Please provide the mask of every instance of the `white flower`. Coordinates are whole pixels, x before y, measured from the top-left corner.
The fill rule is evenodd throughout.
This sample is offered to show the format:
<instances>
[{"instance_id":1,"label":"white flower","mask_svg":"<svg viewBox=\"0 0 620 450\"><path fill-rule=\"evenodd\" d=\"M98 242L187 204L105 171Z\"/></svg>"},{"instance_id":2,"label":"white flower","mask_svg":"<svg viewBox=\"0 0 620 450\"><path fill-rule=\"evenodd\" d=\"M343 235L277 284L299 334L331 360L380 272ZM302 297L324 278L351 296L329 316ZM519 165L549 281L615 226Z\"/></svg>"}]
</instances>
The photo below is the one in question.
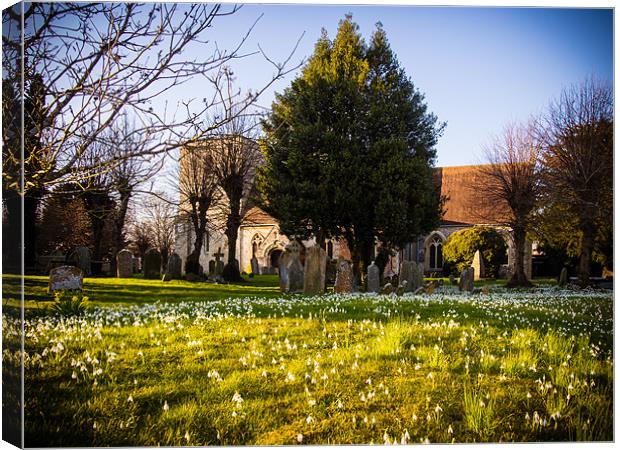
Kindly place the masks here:
<instances>
[{"instance_id":1,"label":"white flower","mask_svg":"<svg viewBox=\"0 0 620 450\"><path fill-rule=\"evenodd\" d=\"M188 442L190 441L190 437L189 432L186 432L184 436L184 437L187 443Z\"/></svg>"},{"instance_id":2,"label":"white flower","mask_svg":"<svg viewBox=\"0 0 620 450\"><path fill-rule=\"evenodd\" d=\"M133 402L133 398L130 394L128 398L127 397L127 402Z\"/></svg>"},{"instance_id":3,"label":"white flower","mask_svg":"<svg viewBox=\"0 0 620 450\"><path fill-rule=\"evenodd\" d=\"M453 434L453 430L450 424L447 431L449 435L450 434Z\"/></svg>"},{"instance_id":4,"label":"white flower","mask_svg":"<svg viewBox=\"0 0 620 450\"><path fill-rule=\"evenodd\" d=\"M307 424L313 423L314 422L314 418L313 417L309 415L306 419Z\"/></svg>"},{"instance_id":5,"label":"white flower","mask_svg":"<svg viewBox=\"0 0 620 450\"><path fill-rule=\"evenodd\" d=\"M163 409L166 413L169 410L169 406L166 400L163 407Z\"/></svg>"},{"instance_id":6,"label":"white flower","mask_svg":"<svg viewBox=\"0 0 620 450\"><path fill-rule=\"evenodd\" d=\"M300 443L304 442L303 441L303 434L299 433L297 436L297 441Z\"/></svg>"},{"instance_id":7,"label":"white flower","mask_svg":"<svg viewBox=\"0 0 620 450\"><path fill-rule=\"evenodd\" d=\"M240 394L237 392L235 392L232 398L232 401L237 403L238 407L244 401Z\"/></svg>"}]
</instances>

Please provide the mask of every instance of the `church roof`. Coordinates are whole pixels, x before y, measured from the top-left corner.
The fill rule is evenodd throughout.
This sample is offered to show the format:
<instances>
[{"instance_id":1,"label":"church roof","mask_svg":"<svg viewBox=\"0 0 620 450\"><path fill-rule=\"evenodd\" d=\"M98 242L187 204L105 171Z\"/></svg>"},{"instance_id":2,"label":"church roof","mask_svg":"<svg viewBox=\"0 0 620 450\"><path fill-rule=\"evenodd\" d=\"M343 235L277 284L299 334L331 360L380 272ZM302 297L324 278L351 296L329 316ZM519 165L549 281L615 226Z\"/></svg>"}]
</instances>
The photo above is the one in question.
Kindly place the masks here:
<instances>
[{"instance_id":1,"label":"church roof","mask_svg":"<svg viewBox=\"0 0 620 450\"><path fill-rule=\"evenodd\" d=\"M442 221L444 225L466 224L471 225L479 224L496 225L505 223L507 212L503 205L492 205L484 199L480 188L485 178L478 165L441 167L435 169L434 178L440 188L442 196L446 199Z\"/></svg>"},{"instance_id":2,"label":"church roof","mask_svg":"<svg viewBox=\"0 0 620 450\"><path fill-rule=\"evenodd\" d=\"M254 206L246 213L242 220L242 226L263 225L267 225L278 224L277 220L258 207Z\"/></svg>"}]
</instances>

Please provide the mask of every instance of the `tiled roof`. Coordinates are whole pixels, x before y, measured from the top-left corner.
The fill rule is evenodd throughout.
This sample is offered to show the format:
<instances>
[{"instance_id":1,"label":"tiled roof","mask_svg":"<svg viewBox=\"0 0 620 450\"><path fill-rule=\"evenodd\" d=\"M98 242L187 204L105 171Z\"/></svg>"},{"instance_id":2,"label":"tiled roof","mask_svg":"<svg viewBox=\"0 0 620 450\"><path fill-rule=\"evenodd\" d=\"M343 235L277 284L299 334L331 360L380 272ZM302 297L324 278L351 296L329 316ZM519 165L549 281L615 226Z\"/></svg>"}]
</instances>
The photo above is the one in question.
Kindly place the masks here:
<instances>
[{"instance_id":1,"label":"tiled roof","mask_svg":"<svg viewBox=\"0 0 620 450\"><path fill-rule=\"evenodd\" d=\"M507 213L504 205L489 204L484 197L482 186L484 175L479 171L480 166L464 166L440 167L435 169L434 177L436 183L441 187L441 195L446 198L442 223L447 224L479 224L498 225L504 223Z\"/></svg>"},{"instance_id":2,"label":"tiled roof","mask_svg":"<svg viewBox=\"0 0 620 450\"><path fill-rule=\"evenodd\" d=\"M258 207L254 206L246 213L242 220L242 226L263 225L269 224L269 225L278 223L277 220Z\"/></svg>"}]
</instances>

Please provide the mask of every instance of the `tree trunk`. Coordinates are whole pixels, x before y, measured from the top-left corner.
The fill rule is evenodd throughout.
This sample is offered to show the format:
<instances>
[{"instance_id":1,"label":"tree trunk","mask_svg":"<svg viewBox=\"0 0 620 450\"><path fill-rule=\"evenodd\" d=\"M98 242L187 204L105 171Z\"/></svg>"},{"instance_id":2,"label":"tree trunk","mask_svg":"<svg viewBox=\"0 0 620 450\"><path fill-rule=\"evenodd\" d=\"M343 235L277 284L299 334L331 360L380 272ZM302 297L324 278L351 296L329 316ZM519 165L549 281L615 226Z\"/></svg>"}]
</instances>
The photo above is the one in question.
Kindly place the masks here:
<instances>
[{"instance_id":1,"label":"tree trunk","mask_svg":"<svg viewBox=\"0 0 620 450\"><path fill-rule=\"evenodd\" d=\"M593 246L594 228L589 222L581 227L582 228L581 247L578 271L579 284L583 287L588 286L590 282L591 260Z\"/></svg>"},{"instance_id":2,"label":"tree trunk","mask_svg":"<svg viewBox=\"0 0 620 450\"><path fill-rule=\"evenodd\" d=\"M227 220L226 232L225 233L228 239L228 259L222 275L225 281L233 282L242 281L239 268L236 262L236 245L238 236L238 232L241 220L240 214L241 206L241 195L230 195L230 211Z\"/></svg>"},{"instance_id":3,"label":"tree trunk","mask_svg":"<svg viewBox=\"0 0 620 450\"><path fill-rule=\"evenodd\" d=\"M202 273L199 262L201 252L203 244L203 233L197 232L192 252L187 256L185 272L197 275L201 275Z\"/></svg>"},{"instance_id":4,"label":"tree trunk","mask_svg":"<svg viewBox=\"0 0 620 450\"><path fill-rule=\"evenodd\" d=\"M513 236L515 247L515 264L513 274L507 284L508 287L528 287L532 286L531 282L528 280L524 270L524 253L526 241L526 234L524 230L516 230L513 232Z\"/></svg>"},{"instance_id":5,"label":"tree trunk","mask_svg":"<svg viewBox=\"0 0 620 450\"><path fill-rule=\"evenodd\" d=\"M37 238L36 219L36 215L42 194L42 192L37 190L38 191L28 191L24 198L24 267L34 268L36 261L36 242Z\"/></svg>"}]
</instances>

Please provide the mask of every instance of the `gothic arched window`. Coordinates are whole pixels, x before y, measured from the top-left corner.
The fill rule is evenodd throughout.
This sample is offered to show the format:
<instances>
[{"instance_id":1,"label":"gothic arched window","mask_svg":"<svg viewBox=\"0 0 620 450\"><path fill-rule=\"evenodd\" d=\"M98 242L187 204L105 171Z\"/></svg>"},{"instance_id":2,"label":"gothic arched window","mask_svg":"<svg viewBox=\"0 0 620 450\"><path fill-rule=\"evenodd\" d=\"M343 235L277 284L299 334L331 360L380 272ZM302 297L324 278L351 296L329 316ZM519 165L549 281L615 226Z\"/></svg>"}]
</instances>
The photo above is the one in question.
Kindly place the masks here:
<instances>
[{"instance_id":1,"label":"gothic arched window","mask_svg":"<svg viewBox=\"0 0 620 450\"><path fill-rule=\"evenodd\" d=\"M429 246L430 257L429 262L430 269L443 269L442 239L437 236L432 239L432 240Z\"/></svg>"}]
</instances>

